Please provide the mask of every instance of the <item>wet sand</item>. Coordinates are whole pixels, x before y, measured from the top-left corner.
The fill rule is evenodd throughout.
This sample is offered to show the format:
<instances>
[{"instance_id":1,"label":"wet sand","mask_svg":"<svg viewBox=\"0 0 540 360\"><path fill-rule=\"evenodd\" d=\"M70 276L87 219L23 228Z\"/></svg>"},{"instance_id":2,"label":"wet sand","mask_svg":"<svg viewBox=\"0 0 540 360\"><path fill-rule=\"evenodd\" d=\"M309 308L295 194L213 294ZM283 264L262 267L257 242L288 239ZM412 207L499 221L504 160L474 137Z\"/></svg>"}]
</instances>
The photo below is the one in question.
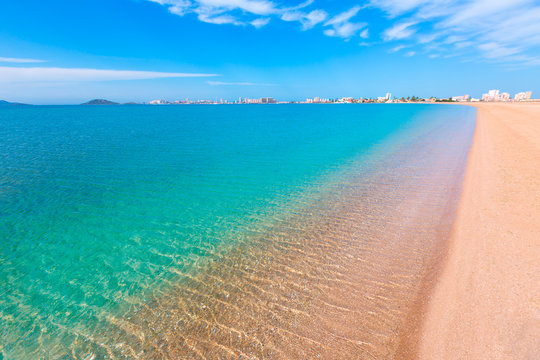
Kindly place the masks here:
<instances>
[{"instance_id":1,"label":"wet sand","mask_svg":"<svg viewBox=\"0 0 540 360\"><path fill-rule=\"evenodd\" d=\"M418 359L540 359L540 193L540 103L518 104L475 104L478 109L477 124L473 145L469 157L463 191L446 258L424 313L424 319L418 346Z\"/></svg>"}]
</instances>

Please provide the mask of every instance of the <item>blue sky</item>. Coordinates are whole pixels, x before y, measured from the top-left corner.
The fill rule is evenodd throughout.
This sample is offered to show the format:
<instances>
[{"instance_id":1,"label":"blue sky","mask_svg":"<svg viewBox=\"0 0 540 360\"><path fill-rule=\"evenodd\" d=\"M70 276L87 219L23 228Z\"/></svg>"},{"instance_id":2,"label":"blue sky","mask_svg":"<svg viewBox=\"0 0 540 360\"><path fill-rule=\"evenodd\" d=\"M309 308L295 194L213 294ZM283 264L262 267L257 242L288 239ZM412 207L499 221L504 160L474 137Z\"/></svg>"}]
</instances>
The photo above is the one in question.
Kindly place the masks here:
<instances>
[{"instance_id":1,"label":"blue sky","mask_svg":"<svg viewBox=\"0 0 540 360\"><path fill-rule=\"evenodd\" d=\"M0 3L0 99L37 103L78 103L93 98L106 98L118 101L172 100L188 98L208 99L273 96L281 100L293 100L308 97L375 97L391 91L394 96L448 96L466 94L478 97L486 90L496 88L513 93L527 89L540 98L540 0L378 0L356 1L315 0L311 1L249 0L49 0L13 0Z\"/></svg>"}]
</instances>

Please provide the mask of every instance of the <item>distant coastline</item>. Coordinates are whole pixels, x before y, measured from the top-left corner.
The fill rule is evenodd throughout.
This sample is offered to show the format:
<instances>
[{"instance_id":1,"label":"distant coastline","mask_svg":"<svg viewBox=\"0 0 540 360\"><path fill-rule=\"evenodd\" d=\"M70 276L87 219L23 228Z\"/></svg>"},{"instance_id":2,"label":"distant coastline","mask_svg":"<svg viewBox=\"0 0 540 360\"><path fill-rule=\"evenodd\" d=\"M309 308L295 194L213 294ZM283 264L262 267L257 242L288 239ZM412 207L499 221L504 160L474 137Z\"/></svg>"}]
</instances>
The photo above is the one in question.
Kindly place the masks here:
<instances>
[{"instance_id":1,"label":"distant coastline","mask_svg":"<svg viewBox=\"0 0 540 360\"><path fill-rule=\"evenodd\" d=\"M397 98L392 98L389 92L385 97L371 98L362 98L345 97L330 99L323 99L318 97L312 98L308 98L302 101L279 101L270 97L266 97L254 99L246 98L239 98L238 100L232 101L222 99L218 100L191 100L188 98L184 100L169 101L165 100L154 100L146 102L134 102L132 101L123 103L101 98L93 99L77 105L89 105L93 106L104 105L110 106L115 105L219 105L260 104L264 105L271 104L371 104L391 104L418 103L423 104L446 103L473 104L488 103L539 103L540 99L535 99L531 98L531 92L521 93L517 93L513 99L509 97L509 93L500 93L492 90L478 99L472 98L468 95L445 98L438 98L434 97L424 98L413 96ZM0 106L25 105L33 105L30 104L0 100Z\"/></svg>"}]
</instances>

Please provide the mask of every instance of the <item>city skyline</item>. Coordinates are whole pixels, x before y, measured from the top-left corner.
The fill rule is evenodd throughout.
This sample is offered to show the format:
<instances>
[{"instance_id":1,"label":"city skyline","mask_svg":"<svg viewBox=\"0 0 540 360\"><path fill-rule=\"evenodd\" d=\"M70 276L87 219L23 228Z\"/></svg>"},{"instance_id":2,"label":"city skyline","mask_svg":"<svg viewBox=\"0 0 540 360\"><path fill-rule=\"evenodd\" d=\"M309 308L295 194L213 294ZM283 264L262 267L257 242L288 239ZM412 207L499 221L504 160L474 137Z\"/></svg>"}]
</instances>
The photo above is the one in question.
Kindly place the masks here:
<instances>
[{"instance_id":1,"label":"city skyline","mask_svg":"<svg viewBox=\"0 0 540 360\"><path fill-rule=\"evenodd\" d=\"M413 1L381 0L332 2L328 1L206 0L191 1L169 0L99 0L86 4L59 0L45 4L36 0L14 2L1 5L0 20L0 99L39 104L76 104L95 98L105 98L120 102L165 99L196 98L223 99L272 97L289 101L300 101L308 97L335 98L348 94L376 98L391 90L397 97L408 96L448 98L462 93L478 98L487 89L503 89L512 94L523 91L540 92L540 84L529 81L540 76L540 5L535 1L524 0L468 1L417 0Z\"/></svg>"},{"instance_id":2,"label":"city skyline","mask_svg":"<svg viewBox=\"0 0 540 360\"><path fill-rule=\"evenodd\" d=\"M519 91L512 96L511 94L497 89L491 89L478 98L472 97L469 94L453 96L443 98L431 97L418 97L412 96L393 97L391 92L387 92L385 96L369 97L346 97L340 96L333 98L324 98L317 96L307 98L303 100L293 100L275 99L271 97L264 97L253 99L241 97L235 100L220 98L219 100L205 99L184 99L173 100L157 99L141 103L144 104L155 105L178 104L258 104L287 103L305 103L309 104L314 103L320 104L329 103L362 102L397 102L406 100L408 102L413 101L442 101L467 102L490 101L539 101L532 96L532 91Z\"/></svg>"},{"instance_id":3,"label":"city skyline","mask_svg":"<svg viewBox=\"0 0 540 360\"><path fill-rule=\"evenodd\" d=\"M522 91L516 92L513 96L509 93L498 89L490 89L477 98L468 94L445 97L440 98L432 96L425 97L409 96L393 96L391 92L387 92L384 96L368 97L361 96L357 97L347 96L339 96L331 98L325 98L318 96L310 97L300 100L294 100L276 99L272 97L249 98L240 96L238 99L222 98L217 99L201 98L189 98L172 100L168 99L159 99L140 101L134 101L116 102L108 99L98 98L93 99L80 104L39 104L23 103L15 101L8 101L0 99L0 105L178 105L193 104L197 105L212 104L223 104L227 105L234 104L289 104L293 103L310 104L351 103L396 103L425 102L429 103L440 102L467 102L471 103L480 102L524 102L531 101L536 102L540 101L532 96L532 91Z\"/></svg>"}]
</instances>

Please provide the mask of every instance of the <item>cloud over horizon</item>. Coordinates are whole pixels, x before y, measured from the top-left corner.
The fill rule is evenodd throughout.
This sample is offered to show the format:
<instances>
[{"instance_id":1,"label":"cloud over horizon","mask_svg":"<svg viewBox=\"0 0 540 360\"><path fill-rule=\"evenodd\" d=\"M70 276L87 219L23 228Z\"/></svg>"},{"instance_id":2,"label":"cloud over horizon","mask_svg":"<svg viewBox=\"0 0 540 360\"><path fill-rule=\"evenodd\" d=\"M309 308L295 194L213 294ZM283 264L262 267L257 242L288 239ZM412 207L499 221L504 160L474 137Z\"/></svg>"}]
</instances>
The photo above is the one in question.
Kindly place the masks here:
<instances>
[{"instance_id":1,"label":"cloud over horizon","mask_svg":"<svg viewBox=\"0 0 540 360\"><path fill-rule=\"evenodd\" d=\"M213 81L207 81L208 84L212 86L277 86L277 84L262 83L244 82L233 82Z\"/></svg>"},{"instance_id":2,"label":"cloud over horizon","mask_svg":"<svg viewBox=\"0 0 540 360\"><path fill-rule=\"evenodd\" d=\"M220 76L217 74L187 73L175 73L144 71L120 70L77 68L41 67L14 67L0 66L0 83L25 82L76 82L99 81L132 80L137 80L167 78L202 77L207 77Z\"/></svg>"},{"instance_id":3,"label":"cloud over horizon","mask_svg":"<svg viewBox=\"0 0 540 360\"><path fill-rule=\"evenodd\" d=\"M0 63L40 63L47 62L44 60L35 59L23 58L1 57L0 57Z\"/></svg>"}]
</instances>

